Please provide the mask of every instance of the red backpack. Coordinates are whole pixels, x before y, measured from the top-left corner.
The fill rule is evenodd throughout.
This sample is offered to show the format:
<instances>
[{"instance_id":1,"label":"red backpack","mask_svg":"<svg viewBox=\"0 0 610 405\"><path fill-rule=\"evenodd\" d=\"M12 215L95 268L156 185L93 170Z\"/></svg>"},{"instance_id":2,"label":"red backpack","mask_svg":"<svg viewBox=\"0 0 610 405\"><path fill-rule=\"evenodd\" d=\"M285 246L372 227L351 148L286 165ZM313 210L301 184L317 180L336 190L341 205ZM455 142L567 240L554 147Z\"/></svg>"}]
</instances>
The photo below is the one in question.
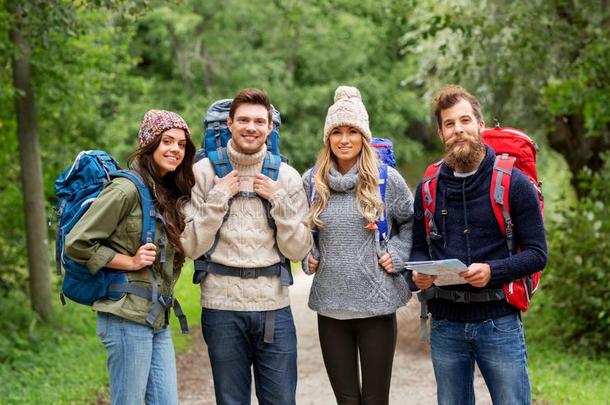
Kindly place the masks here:
<instances>
[{"instance_id":1,"label":"red backpack","mask_svg":"<svg viewBox=\"0 0 610 405\"><path fill-rule=\"evenodd\" d=\"M494 214L507 243L510 254L519 251L519 247L514 245L509 199L510 193L510 183L513 167L517 167L526 175L537 191L539 197L541 213L543 209L543 198L541 184L538 180L536 166L537 145L522 131L512 128L502 128L498 125L491 129L484 129L481 133L482 140L496 152L496 159L494 165L490 193L490 197ZM541 272L537 272L527 276L503 284L503 295L507 302L522 311L529 309L531 297L536 291L540 282ZM424 222L429 245L431 238L438 232L433 219L435 210L437 180L442 161L429 165L425 173L422 188L424 215ZM488 299L497 299L497 295L492 293ZM486 293L471 293L481 295Z\"/></svg>"}]
</instances>

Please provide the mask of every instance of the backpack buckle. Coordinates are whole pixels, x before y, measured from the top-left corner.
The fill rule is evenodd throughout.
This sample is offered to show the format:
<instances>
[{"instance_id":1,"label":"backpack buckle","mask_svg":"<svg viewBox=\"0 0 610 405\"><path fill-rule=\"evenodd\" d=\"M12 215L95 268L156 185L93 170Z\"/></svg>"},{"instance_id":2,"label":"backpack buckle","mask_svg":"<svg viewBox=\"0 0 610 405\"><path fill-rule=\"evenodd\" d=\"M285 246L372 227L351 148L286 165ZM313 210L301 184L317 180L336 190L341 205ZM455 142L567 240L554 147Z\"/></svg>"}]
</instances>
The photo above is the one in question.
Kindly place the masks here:
<instances>
[{"instance_id":1,"label":"backpack buckle","mask_svg":"<svg viewBox=\"0 0 610 405\"><path fill-rule=\"evenodd\" d=\"M466 291L453 291L452 294L452 301L459 303L469 303L470 301L470 294Z\"/></svg>"},{"instance_id":2,"label":"backpack buckle","mask_svg":"<svg viewBox=\"0 0 610 405\"><path fill-rule=\"evenodd\" d=\"M258 278L257 271L255 268L242 268L244 269L240 269L240 278L244 278L248 279L251 278Z\"/></svg>"}]
</instances>

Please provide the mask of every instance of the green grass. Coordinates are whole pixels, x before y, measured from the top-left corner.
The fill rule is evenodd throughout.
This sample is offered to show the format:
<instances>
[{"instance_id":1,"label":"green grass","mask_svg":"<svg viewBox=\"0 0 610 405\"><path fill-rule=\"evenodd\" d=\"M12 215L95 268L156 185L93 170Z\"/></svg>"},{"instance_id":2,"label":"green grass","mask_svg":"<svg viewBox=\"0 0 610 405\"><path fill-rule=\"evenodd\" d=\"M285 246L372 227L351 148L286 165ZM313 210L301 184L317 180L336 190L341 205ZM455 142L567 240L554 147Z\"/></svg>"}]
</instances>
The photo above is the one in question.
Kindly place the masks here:
<instances>
[{"instance_id":1,"label":"green grass","mask_svg":"<svg viewBox=\"0 0 610 405\"><path fill-rule=\"evenodd\" d=\"M11 296L2 298L0 308L0 395L2 404L94 404L98 397L108 399L106 360L106 352L95 333L95 313L88 307L70 302L63 308L58 299L54 299L54 319L47 325L41 323L30 309L28 299L20 292L14 292ZM199 287L191 284L192 264L185 267L176 292L187 315L191 329L198 328L200 311L199 300ZM189 349L191 335L181 335L177 318L172 316L171 324L176 350L180 352Z\"/></svg>"},{"instance_id":2,"label":"green grass","mask_svg":"<svg viewBox=\"0 0 610 405\"><path fill-rule=\"evenodd\" d=\"M555 405L572 404L576 405L587 404L610 404L610 362L604 359L591 360L574 354L558 352L543 342L536 341L528 343L529 367L534 399L537 404L550 404Z\"/></svg>"},{"instance_id":3,"label":"green grass","mask_svg":"<svg viewBox=\"0 0 610 405\"><path fill-rule=\"evenodd\" d=\"M533 308L524 316L529 362L529 369L532 386L532 392L535 404L541 405L588 404L610 404L610 352L603 356L588 352L581 348L569 350L565 342L561 341L561 337L553 333L549 326L561 322L557 314L552 314L544 308L546 297L543 290L536 298Z\"/></svg>"},{"instance_id":4,"label":"green grass","mask_svg":"<svg viewBox=\"0 0 610 405\"><path fill-rule=\"evenodd\" d=\"M29 308L28 300L20 293L13 293L10 297L3 299L0 308L0 325L3 331L0 337L0 397L5 404L73 404L94 403L99 395L104 395L106 383L105 351L95 335L95 315L90 308L76 304L70 304L63 308L58 302L54 304L54 317L51 323L45 325L40 323Z\"/></svg>"}]
</instances>

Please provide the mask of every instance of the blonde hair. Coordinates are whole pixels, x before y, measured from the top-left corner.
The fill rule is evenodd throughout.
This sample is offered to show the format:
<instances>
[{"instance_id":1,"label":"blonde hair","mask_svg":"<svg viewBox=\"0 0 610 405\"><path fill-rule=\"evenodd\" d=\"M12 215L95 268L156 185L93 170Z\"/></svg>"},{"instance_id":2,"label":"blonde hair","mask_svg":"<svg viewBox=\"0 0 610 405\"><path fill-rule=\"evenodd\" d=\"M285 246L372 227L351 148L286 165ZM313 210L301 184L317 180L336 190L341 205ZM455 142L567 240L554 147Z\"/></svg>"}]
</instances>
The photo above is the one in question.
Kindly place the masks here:
<instances>
[{"instance_id":1,"label":"blonde hair","mask_svg":"<svg viewBox=\"0 0 610 405\"><path fill-rule=\"evenodd\" d=\"M362 149L358 161L358 181L356 187L356 200L358 204L358 209L361 214L368 223L374 222L382 215L383 209L383 204L379 192L379 165L377 153L372 148L363 135ZM324 147L320 152L315 167L315 172L313 182L313 187L315 194L315 198L311 206L308 217L308 222L310 227L324 228L324 223L320 218L320 214L327 206L330 195L330 190L328 184L328 178L334 157L328 139Z\"/></svg>"}]
</instances>

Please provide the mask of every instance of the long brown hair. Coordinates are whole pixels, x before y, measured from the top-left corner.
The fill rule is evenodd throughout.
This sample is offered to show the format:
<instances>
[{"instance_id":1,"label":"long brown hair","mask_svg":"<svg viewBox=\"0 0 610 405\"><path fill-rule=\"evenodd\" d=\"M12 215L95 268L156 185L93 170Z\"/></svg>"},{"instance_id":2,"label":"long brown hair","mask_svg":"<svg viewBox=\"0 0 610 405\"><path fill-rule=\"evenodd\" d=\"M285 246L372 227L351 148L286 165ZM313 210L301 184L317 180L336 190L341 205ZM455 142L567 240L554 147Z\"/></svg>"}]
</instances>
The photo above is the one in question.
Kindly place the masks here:
<instances>
[{"instance_id":1,"label":"long brown hair","mask_svg":"<svg viewBox=\"0 0 610 405\"><path fill-rule=\"evenodd\" d=\"M157 136L155 140L135 150L128 158L128 166L142 175L149 186L156 208L164 218L168 240L175 247L174 268L181 266L184 262L185 255L180 240L180 235L184 229L185 224L182 209L190 199L191 189L195 183L192 167L194 162L195 148L189 134L185 131L186 139L184 159L176 169L161 176L153 159L153 154L162 140L162 134Z\"/></svg>"}]
</instances>

